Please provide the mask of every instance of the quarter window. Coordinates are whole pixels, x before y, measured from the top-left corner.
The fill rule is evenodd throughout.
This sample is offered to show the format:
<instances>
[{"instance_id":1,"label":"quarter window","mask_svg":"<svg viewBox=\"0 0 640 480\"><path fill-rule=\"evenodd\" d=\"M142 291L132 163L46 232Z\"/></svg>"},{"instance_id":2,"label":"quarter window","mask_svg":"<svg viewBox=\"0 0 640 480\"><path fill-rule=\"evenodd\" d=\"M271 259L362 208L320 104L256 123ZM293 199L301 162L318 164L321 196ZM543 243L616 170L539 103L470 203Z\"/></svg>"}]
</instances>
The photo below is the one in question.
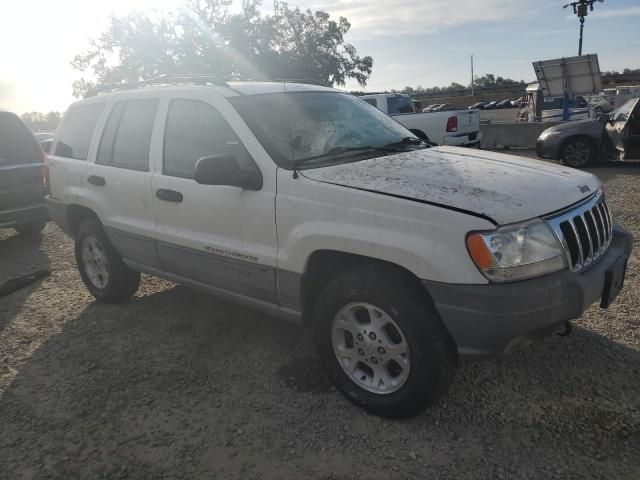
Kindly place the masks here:
<instances>
[{"instance_id":1,"label":"quarter window","mask_svg":"<svg viewBox=\"0 0 640 480\"><path fill-rule=\"evenodd\" d=\"M123 101L115 103L104 130L98 153L97 163L144 171L149 171L149 151L153 126L159 102L157 99L143 99L139 100Z\"/></svg>"},{"instance_id":2,"label":"quarter window","mask_svg":"<svg viewBox=\"0 0 640 480\"><path fill-rule=\"evenodd\" d=\"M193 179L197 160L203 157L224 154L230 154L236 156L240 162L248 155L238 138L221 114L210 105L201 101L181 99L171 101L166 124L164 143L164 160L163 173L167 175Z\"/></svg>"},{"instance_id":3,"label":"quarter window","mask_svg":"<svg viewBox=\"0 0 640 480\"><path fill-rule=\"evenodd\" d=\"M104 107L104 103L93 103L84 105L73 107L67 111L60 127L56 133L57 145L56 143L55 154L57 156L81 160L86 160L88 155L89 146L96 126Z\"/></svg>"}]
</instances>

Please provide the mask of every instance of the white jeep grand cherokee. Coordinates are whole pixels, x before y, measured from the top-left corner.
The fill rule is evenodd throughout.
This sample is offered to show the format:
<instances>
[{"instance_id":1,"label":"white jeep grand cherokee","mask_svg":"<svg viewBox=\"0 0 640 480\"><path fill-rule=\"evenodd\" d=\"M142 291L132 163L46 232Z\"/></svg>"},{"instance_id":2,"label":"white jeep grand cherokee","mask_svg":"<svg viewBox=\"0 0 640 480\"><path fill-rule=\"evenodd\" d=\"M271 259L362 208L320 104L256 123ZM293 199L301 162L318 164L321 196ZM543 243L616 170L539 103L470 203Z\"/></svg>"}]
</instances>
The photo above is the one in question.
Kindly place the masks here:
<instances>
[{"instance_id":1,"label":"white jeep grand cherokee","mask_svg":"<svg viewBox=\"0 0 640 480\"><path fill-rule=\"evenodd\" d=\"M493 356L556 330L598 299L606 308L621 288L632 242L630 234L614 224L598 180L591 174L547 163L474 150L426 145L393 119L358 98L330 88L290 83L225 83L202 77L174 77L136 88L87 98L70 106L60 126L48 161L49 215L75 240L75 254L81 278L97 300L122 302L137 291L142 271L226 297L311 326L322 364L337 387L352 401L380 415L409 417L442 396L451 380L459 357Z\"/></svg>"}]
</instances>

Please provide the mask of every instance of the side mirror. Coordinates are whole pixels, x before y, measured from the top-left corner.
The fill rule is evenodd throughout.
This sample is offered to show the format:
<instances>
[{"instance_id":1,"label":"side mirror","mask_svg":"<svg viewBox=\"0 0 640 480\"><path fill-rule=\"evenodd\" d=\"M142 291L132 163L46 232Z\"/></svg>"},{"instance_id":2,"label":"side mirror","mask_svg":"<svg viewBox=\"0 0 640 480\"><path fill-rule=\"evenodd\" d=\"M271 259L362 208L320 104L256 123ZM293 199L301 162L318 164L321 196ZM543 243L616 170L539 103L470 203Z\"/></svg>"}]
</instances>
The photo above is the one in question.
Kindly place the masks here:
<instances>
[{"instance_id":1,"label":"side mirror","mask_svg":"<svg viewBox=\"0 0 640 480\"><path fill-rule=\"evenodd\" d=\"M195 166L195 181L200 184L207 185L220 185L233 186L249 190L261 190L263 183L263 179L260 171L257 167L246 169L241 168L234 155L228 155L222 154L218 155L209 156L198 159Z\"/></svg>"}]
</instances>

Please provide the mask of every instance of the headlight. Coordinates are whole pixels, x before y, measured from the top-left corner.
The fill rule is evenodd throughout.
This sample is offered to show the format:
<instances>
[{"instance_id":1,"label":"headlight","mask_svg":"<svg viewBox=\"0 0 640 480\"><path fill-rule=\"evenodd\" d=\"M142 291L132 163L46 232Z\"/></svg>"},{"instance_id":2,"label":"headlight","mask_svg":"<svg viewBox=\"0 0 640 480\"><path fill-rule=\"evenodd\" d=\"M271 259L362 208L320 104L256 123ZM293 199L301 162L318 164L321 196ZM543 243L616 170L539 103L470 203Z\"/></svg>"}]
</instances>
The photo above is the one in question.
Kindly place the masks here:
<instances>
[{"instance_id":1,"label":"headlight","mask_svg":"<svg viewBox=\"0 0 640 480\"><path fill-rule=\"evenodd\" d=\"M558 130L548 129L544 131L543 131L540 136L539 138L543 140L548 137L554 135L558 134L561 132Z\"/></svg>"},{"instance_id":2,"label":"headlight","mask_svg":"<svg viewBox=\"0 0 640 480\"><path fill-rule=\"evenodd\" d=\"M566 266L564 253L554 234L546 224L539 219L527 222L502 227L492 232L474 232L468 235L466 243L470 255L475 264L490 281L499 283L524 279L542 275L560 270Z\"/></svg>"}]
</instances>

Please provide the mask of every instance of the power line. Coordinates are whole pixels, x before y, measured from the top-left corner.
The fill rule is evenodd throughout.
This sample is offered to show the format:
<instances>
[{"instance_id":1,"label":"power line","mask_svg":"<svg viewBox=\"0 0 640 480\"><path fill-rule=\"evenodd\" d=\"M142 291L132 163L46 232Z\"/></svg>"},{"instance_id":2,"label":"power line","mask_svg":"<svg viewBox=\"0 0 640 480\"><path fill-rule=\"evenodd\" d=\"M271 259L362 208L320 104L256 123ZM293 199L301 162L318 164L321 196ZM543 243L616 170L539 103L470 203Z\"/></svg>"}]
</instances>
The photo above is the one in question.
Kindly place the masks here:
<instances>
[{"instance_id":1,"label":"power line","mask_svg":"<svg viewBox=\"0 0 640 480\"><path fill-rule=\"evenodd\" d=\"M519 60L534 61L546 58L549 55L542 55L535 57L508 57L500 56L478 55L476 53L475 57L480 58L490 59L509 60ZM601 54L616 51L631 49L640 46L640 43L634 43L627 46L597 51L596 53Z\"/></svg>"},{"instance_id":2,"label":"power line","mask_svg":"<svg viewBox=\"0 0 640 480\"><path fill-rule=\"evenodd\" d=\"M450 67L467 61L466 56L464 59L455 61L440 68L429 72L422 73L418 75L410 77L405 77L402 79L394 81L390 81L371 85L367 85L367 87L376 87L393 84L398 84L401 82L412 80L419 78L425 77L432 74L440 72L449 68Z\"/></svg>"}]
</instances>

